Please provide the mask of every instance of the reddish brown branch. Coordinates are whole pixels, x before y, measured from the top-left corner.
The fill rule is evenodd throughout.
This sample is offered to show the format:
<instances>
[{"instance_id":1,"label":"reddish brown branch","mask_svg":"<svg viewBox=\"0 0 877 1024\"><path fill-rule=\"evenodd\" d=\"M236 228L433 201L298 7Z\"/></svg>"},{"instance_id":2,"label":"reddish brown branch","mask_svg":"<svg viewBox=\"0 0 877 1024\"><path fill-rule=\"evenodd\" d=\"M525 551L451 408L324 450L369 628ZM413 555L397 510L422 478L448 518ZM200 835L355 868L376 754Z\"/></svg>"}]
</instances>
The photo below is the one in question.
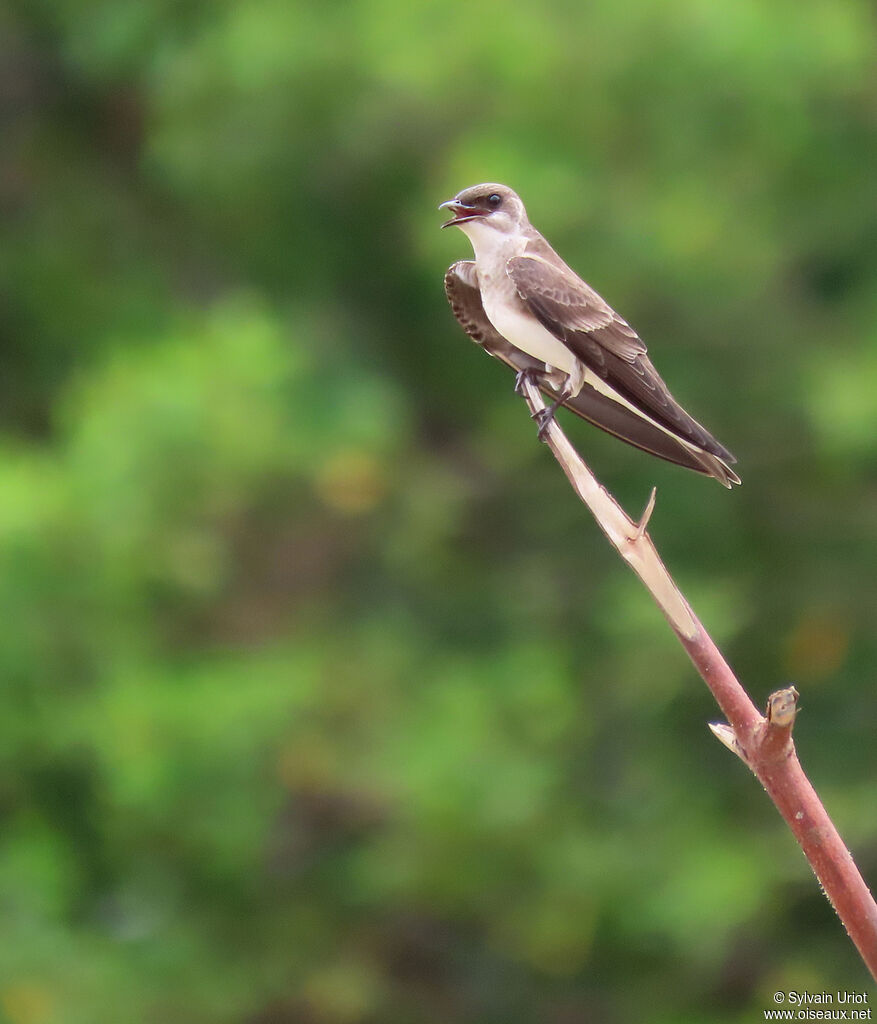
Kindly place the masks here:
<instances>
[{"instance_id":1,"label":"reddish brown branch","mask_svg":"<svg viewBox=\"0 0 877 1024\"><path fill-rule=\"evenodd\" d=\"M790 827L825 892L873 976L877 979L877 905L843 842L798 761L792 738L798 693L792 687L770 695L767 716L762 716L685 600L658 555L646 529L654 503L654 491L640 522L633 522L595 478L555 421L545 433L545 440L581 499L589 508L608 539L639 576L656 601L730 723L711 726L716 736L748 764ZM534 416L546 406L537 388L527 380L523 384L524 395Z\"/></svg>"}]
</instances>

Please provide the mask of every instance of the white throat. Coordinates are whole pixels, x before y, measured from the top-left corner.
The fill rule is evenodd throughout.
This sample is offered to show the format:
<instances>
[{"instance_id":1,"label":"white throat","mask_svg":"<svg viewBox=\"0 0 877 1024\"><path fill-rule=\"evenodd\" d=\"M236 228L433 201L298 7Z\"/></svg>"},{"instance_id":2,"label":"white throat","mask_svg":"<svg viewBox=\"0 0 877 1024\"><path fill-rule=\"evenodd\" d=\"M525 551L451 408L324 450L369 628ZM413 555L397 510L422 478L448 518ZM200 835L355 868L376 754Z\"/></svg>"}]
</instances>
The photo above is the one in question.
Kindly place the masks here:
<instances>
[{"instance_id":1,"label":"white throat","mask_svg":"<svg viewBox=\"0 0 877 1024\"><path fill-rule=\"evenodd\" d=\"M510 233L504 232L480 219L474 219L458 226L466 234L472 245L479 272L490 274L496 272L500 263L504 264L510 258L523 252L526 242L525 238L520 232Z\"/></svg>"}]
</instances>

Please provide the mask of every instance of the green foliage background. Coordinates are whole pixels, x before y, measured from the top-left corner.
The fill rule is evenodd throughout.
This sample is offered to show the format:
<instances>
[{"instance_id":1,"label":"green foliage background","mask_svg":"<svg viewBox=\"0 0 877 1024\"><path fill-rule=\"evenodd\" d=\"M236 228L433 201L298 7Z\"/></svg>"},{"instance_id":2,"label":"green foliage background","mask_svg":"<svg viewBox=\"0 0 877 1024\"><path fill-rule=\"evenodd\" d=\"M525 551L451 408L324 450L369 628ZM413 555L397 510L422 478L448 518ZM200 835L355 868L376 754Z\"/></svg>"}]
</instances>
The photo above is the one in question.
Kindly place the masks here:
<instances>
[{"instance_id":1,"label":"green foliage background","mask_svg":"<svg viewBox=\"0 0 877 1024\"><path fill-rule=\"evenodd\" d=\"M797 741L805 764L868 877L877 878L874 663L877 372L874 14L866 0L499 2L18 0L0 14L0 1019L9 1024L244 1022L248 1024L753 1022L778 989L867 990L866 974L787 832L749 775L706 731L717 710L649 600L611 552L542 446L506 371L472 346L455 325L441 291L444 266L470 251L459 232L439 232L438 202L480 179L511 183L554 245L641 331L672 390L737 454L744 485L733 492L632 451L576 421L569 429L601 477L634 512L658 484L653 534L668 564L758 701L789 680L804 694Z\"/></svg>"}]
</instances>

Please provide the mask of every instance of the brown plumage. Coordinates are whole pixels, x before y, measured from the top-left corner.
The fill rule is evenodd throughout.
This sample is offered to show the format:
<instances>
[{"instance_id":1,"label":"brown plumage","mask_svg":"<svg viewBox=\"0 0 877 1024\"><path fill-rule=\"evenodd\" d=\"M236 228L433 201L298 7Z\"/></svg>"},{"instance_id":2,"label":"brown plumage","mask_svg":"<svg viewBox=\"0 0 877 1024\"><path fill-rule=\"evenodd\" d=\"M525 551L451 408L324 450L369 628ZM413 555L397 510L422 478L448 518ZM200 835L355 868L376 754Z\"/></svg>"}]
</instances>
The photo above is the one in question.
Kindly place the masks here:
<instances>
[{"instance_id":1,"label":"brown plumage","mask_svg":"<svg viewBox=\"0 0 877 1024\"><path fill-rule=\"evenodd\" d=\"M458 261L445 274L445 289L453 311L466 333L491 354L519 372L524 370L533 375L542 390L578 415L632 445L661 458L712 477L728 487L741 481L730 467L735 457L675 401L648 357L646 347L634 329L564 263L547 242L530 224L518 196L504 186L489 184L468 189L448 203L457 215L447 224L460 224L473 239L477 261ZM504 248L499 260L500 274L484 275L491 288L504 273L512 286L507 300L537 320L583 366L586 376L573 395L544 362L516 345L498 331L485 310L477 232L484 232L494 218L498 226L496 234ZM496 216L505 203L509 228ZM487 199L500 200L495 208Z\"/></svg>"}]
</instances>

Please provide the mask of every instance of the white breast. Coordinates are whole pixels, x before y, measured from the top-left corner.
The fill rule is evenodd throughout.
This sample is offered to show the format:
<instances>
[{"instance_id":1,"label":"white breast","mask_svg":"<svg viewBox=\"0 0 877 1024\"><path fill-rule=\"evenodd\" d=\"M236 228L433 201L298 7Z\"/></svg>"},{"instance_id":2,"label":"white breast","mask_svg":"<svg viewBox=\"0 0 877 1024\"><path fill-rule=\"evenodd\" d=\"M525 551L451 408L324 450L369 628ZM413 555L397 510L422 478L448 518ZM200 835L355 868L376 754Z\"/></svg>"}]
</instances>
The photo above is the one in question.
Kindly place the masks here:
<instances>
[{"instance_id":1,"label":"white breast","mask_svg":"<svg viewBox=\"0 0 877 1024\"><path fill-rule=\"evenodd\" d=\"M488 318L499 333L515 346L535 358L568 374L575 373L578 361L571 351L524 309L513 287L506 289L496 286L482 290L482 301Z\"/></svg>"}]
</instances>

